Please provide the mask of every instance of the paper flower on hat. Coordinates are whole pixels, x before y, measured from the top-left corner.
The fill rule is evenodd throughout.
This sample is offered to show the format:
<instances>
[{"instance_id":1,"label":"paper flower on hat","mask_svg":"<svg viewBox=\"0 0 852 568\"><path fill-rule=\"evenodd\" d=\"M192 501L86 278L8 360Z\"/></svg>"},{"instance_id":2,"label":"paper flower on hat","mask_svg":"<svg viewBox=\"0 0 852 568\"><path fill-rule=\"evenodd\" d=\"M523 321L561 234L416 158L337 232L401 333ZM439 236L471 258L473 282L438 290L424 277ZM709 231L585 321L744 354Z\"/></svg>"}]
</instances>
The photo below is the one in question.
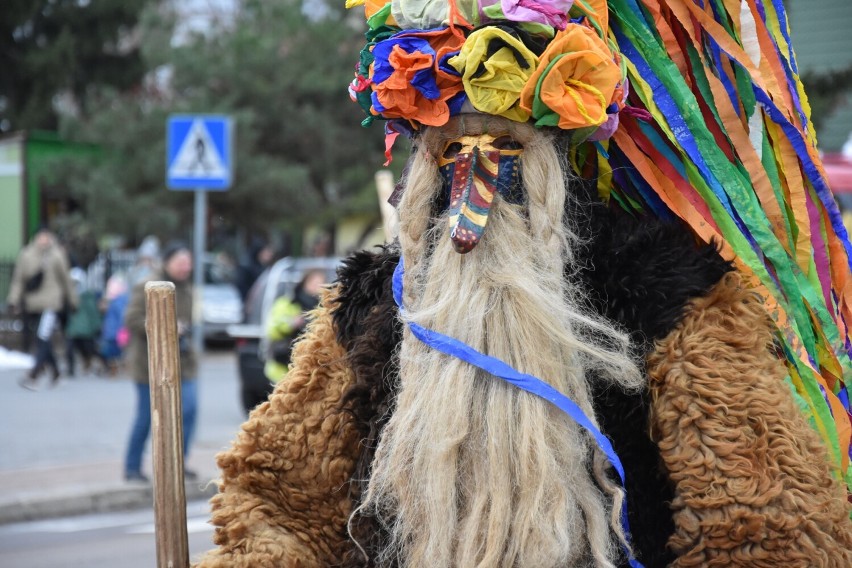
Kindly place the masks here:
<instances>
[{"instance_id":1,"label":"paper flower on hat","mask_svg":"<svg viewBox=\"0 0 852 568\"><path fill-rule=\"evenodd\" d=\"M452 11L451 3L446 0L390 0L391 11L399 26L405 29L425 29L448 25ZM454 0L455 7L454 24L476 25L479 20L479 7L478 0Z\"/></svg>"},{"instance_id":2,"label":"paper flower on hat","mask_svg":"<svg viewBox=\"0 0 852 568\"><path fill-rule=\"evenodd\" d=\"M390 13L390 4L385 0L345 0L345 8L349 9L363 5L365 8L365 15L368 20L374 15L386 6L388 14L387 20L389 25L398 25Z\"/></svg>"},{"instance_id":3,"label":"paper flower on hat","mask_svg":"<svg viewBox=\"0 0 852 568\"><path fill-rule=\"evenodd\" d=\"M509 28L488 26L478 29L469 35L458 55L448 60L448 64L461 74L465 92L473 107L481 112L502 116L514 121L525 122L530 118L529 111L521 108L517 105L522 90L532 75L539 63L538 57L515 35L511 33Z\"/></svg>"},{"instance_id":4,"label":"paper flower on hat","mask_svg":"<svg viewBox=\"0 0 852 568\"><path fill-rule=\"evenodd\" d=\"M368 125L377 118L408 121L412 128L444 125L468 100L477 111L521 122L533 119L536 125L577 131L576 138L608 138L618 126L618 114L626 102L627 87L615 42L607 43L609 32L605 0L480 0L347 0L347 6L364 5L368 26L367 41L349 88L351 97L369 114L362 124ZM577 17L570 20L569 10Z\"/></svg>"},{"instance_id":5,"label":"paper flower on hat","mask_svg":"<svg viewBox=\"0 0 852 568\"><path fill-rule=\"evenodd\" d=\"M451 100L464 91L461 79L440 69L438 64L443 55L460 49L464 39L456 35L448 27L438 30L412 31L401 32L377 43L372 50L373 61L370 74L373 92L371 98L374 113L387 118L403 118L416 121L424 125L439 126L449 121Z\"/></svg>"},{"instance_id":6,"label":"paper flower on hat","mask_svg":"<svg viewBox=\"0 0 852 568\"><path fill-rule=\"evenodd\" d=\"M629 82L625 76L620 86L617 88L613 98L621 103L614 103L609 106L607 110L608 116L607 120L588 137L588 141L598 141L607 139L613 136L619 125L619 118L621 109L625 107L629 93Z\"/></svg>"},{"instance_id":7,"label":"paper flower on hat","mask_svg":"<svg viewBox=\"0 0 852 568\"><path fill-rule=\"evenodd\" d=\"M490 22L505 20L527 24L540 24L553 27L559 30L564 29L568 21L567 14L575 0L455 0L455 15L446 0L392 0L390 4L394 18L402 28L430 28L448 24L451 18L458 24L467 24L474 26ZM383 0L358 0L358 4L348 0L347 7L364 4L369 17L370 3L380 2Z\"/></svg>"},{"instance_id":8,"label":"paper flower on hat","mask_svg":"<svg viewBox=\"0 0 852 568\"><path fill-rule=\"evenodd\" d=\"M520 107L534 118L537 126L557 126L563 129L577 129L603 125L608 119L607 109L614 103L620 103L624 91L615 92L622 79L620 67L613 61L613 55L606 43L591 29L579 23L570 23L564 31L559 32L541 56L539 65L521 93Z\"/></svg>"},{"instance_id":9,"label":"paper flower on hat","mask_svg":"<svg viewBox=\"0 0 852 568\"><path fill-rule=\"evenodd\" d=\"M482 0L480 4L482 13L493 20L502 19L516 22L537 23L551 26L559 30L564 30L568 22L567 14L573 4L573 0L499 0Z\"/></svg>"}]
</instances>

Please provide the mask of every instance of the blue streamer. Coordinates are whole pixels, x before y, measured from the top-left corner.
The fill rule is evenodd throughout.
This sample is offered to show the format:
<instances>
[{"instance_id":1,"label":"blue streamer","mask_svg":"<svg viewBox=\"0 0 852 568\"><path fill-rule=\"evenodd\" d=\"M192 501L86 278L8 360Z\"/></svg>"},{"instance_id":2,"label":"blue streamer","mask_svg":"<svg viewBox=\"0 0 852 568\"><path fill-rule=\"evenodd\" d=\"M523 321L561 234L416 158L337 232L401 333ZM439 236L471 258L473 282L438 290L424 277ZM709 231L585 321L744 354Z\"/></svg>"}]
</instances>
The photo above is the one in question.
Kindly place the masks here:
<instances>
[{"instance_id":1,"label":"blue streamer","mask_svg":"<svg viewBox=\"0 0 852 568\"><path fill-rule=\"evenodd\" d=\"M779 21L779 27L787 45L787 55L784 59L788 62L794 74L798 75L799 73L795 56L792 49L792 42L789 33L789 28L786 11L783 4L782 0L772 0L775 11ZM765 13L763 16L765 22Z\"/></svg>"},{"instance_id":2,"label":"blue streamer","mask_svg":"<svg viewBox=\"0 0 852 568\"><path fill-rule=\"evenodd\" d=\"M635 66L639 74L650 86L654 94L654 99L661 113L666 119L672 132L684 151L691 159L712 191L731 218L735 221L741 232L745 235L750 233L735 213L729 197L718 179L713 175L698 148L697 143L689 127L681 114L676 102L672 98L663 82L658 78L645 59L627 38L621 29L613 27L621 51Z\"/></svg>"},{"instance_id":3,"label":"blue streamer","mask_svg":"<svg viewBox=\"0 0 852 568\"><path fill-rule=\"evenodd\" d=\"M784 72L787 79L787 89L790 94L796 111L802 123L804 130L808 130L810 126L809 120L801 105L801 101L796 84L798 80L788 60L784 58L779 46L773 42L774 49L783 65Z\"/></svg>"},{"instance_id":4,"label":"blue streamer","mask_svg":"<svg viewBox=\"0 0 852 568\"><path fill-rule=\"evenodd\" d=\"M751 247L759 262L764 263L763 256L768 253L777 270L788 270L789 261L775 234L766 228L770 226L764 212L758 208L755 213L763 212L763 216L753 228L764 247L759 247L748 229L735 211L729 198L698 149L695 135L689 128L684 118L692 112L691 107L683 110L683 117L662 78L652 70L636 45L632 43L620 27L612 26L622 52L635 66L639 74L650 86L659 109L667 121L680 147L691 160L714 194L720 201ZM788 137L794 144L799 140L798 151L804 143L802 135L785 117L756 85L752 85L757 100L776 123L780 124ZM811 179L837 233L842 238L847 236L839 214L830 194L820 190L820 184L824 187L824 181ZM803 299L793 291L781 290L786 300L796 306L803 306ZM806 153L800 157L806 173L816 172L816 167ZM801 333L796 333L807 342L806 332L810 329L810 323L806 319L794 320L801 328ZM643 48L654 46L639 34L636 38ZM742 184L741 189L745 190L750 181L731 171ZM800 319L805 312L797 309L792 311ZM624 0L628 6L635 6L635 0ZM852 253L846 253L852 264ZM848 241L844 240L844 246L849 247Z\"/></svg>"},{"instance_id":5,"label":"blue streamer","mask_svg":"<svg viewBox=\"0 0 852 568\"><path fill-rule=\"evenodd\" d=\"M772 0L775 7L776 14L779 18L780 28L783 36L787 44L788 50L788 60L793 72L798 76L799 72L797 62L792 49L792 42L789 33L789 27L787 19L786 10L781 0Z\"/></svg>"},{"instance_id":6,"label":"blue streamer","mask_svg":"<svg viewBox=\"0 0 852 568\"><path fill-rule=\"evenodd\" d=\"M600 432L576 403L553 387L532 375L521 373L503 361L484 354L456 339L419 325L413 322L407 321L407 325L415 337L433 349L466 362L523 390L546 400L561 410L591 435L618 474L623 487L625 480L624 469L610 441ZM402 299L404 266L403 258L401 256L393 274L392 287L393 297L401 313L405 313ZM630 534L627 513L626 489L621 513L624 532L629 542ZM634 568L645 568L626 548L630 566Z\"/></svg>"},{"instance_id":7,"label":"blue streamer","mask_svg":"<svg viewBox=\"0 0 852 568\"><path fill-rule=\"evenodd\" d=\"M657 218L670 222L674 222L676 218L668 207L650 185L638 172L635 168L619 168L613 170L612 175L620 187L632 187L637 191L643 202L647 204L649 208ZM619 163L629 163L629 161L618 148L613 146L612 151L613 159Z\"/></svg>"},{"instance_id":8,"label":"blue streamer","mask_svg":"<svg viewBox=\"0 0 852 568\"><path fill-rule=\"evenodd\" d=\"M776 124L780 125L785 134L792 144L801 163L805 174L813 186L827 213L833 229L840 239L847 254L847 261L852 270L852 248L837 205L825 180L807 151L808 143L803 134L789 119L766 92L753 82L752 89L758 101ZM658 81L638 52L626 38L620 30L615 30L622 48L622 52L626 53L630 51L639 60L634 62L641 71L642 76L647 80L651 77ZM655 85L654 92L659 95L668 94L661 85L660 93ZM742 68L729 53L732 64ZM687 146L681 142L685 149L691 150L693 145ZM670 110L660 105L661 111ZM670 101L665 100L667 108ZM663 113L668 118L669 114ZM632 62L632 57L628 55ZM646 72L651 75L646 76Z\"/></svg>"},{"instance_id":9,"label":"blue streamer","mask_svg":"<svg viewBox=\"0 0 852 568\"><path fill-rule=\"evenodd\" d=\"M755 0L755 6L757 7L759 15L760 15L762 20L766 23L766 12L762 0Z\"/></svg>"},{"instance_id":10,"label":"blue streamer","mask_svg":"<svg viewBox=\"0 0 852 568\"><path fill-rule=\"evenodd\" d=\"M809 180L812 184L829 217L832 227L842 243L847 254L847 261L852 270L852 248L850 248L849 236L842 221L842 216L828 186L807 151L807 144L801 132L783 114L768 95L755 85L754 88L758 101L762 103L770 116L782 129L792 144Z\"/></svg>"},{"instance_id":11,"label":"blue streamer","mask_svg":"<svg viewBox=\"0 0 852 568\"><path fill-rule=\"evenodd\" d=\"M722 58L722 51L717 42L710 40L710 47L716 66L717 71L716 76L721 82L730 100L732 106L738 117L741 117L741 102L736 88L731 81L724 69Z\"/></svg>"}]
</instances>

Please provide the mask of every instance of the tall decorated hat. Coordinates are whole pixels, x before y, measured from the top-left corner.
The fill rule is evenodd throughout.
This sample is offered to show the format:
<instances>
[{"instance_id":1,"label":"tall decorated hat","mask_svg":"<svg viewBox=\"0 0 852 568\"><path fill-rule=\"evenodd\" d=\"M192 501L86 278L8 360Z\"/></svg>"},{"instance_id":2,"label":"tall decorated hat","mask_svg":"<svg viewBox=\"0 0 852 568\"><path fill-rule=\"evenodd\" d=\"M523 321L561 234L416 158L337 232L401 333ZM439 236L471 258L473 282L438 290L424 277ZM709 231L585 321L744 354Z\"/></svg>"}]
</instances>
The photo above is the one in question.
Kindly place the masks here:
<instances>
[{"instance_id":1,"label":"tall decorated hat","mask_svg":"<svg viewBox=\"0 0 852 568\"><path fill-rule=\"evenodd\" d=\"M776 326L776 350L787 366L789 384L803 413L827 443L837 475L852 488L850 403L846 386L852 378L850 245L818 155L808 102L799 78L787 20L781 0L449 0L347 0L347 7L363 6L367 24L366 44L360 53L349 92L366 113L365 125L384 120L388 149L399 132L414 135L423 128L440 127L456 114L475 112L563 131L573 142L570 158L576 173L596 181L600 198L637 216L648 215L686 222L700 241L715 241L759 294Z\"/></svg>"},{"instance_id":2,"label":"tall decorated hat","mask_svg":"<svg viewBox=\"0 0 852 568\"><path fill-rule=\"evenodd\" d=\"M464 112L481 112L521 122L533 121L537 126L556 127L596 139L606 138L615 130L627 96L626 68L608 29L606 6L603 2L574 4L573 0L503 2L462 0L456 2L434 1L394 2L382 5L364 1L368 27L367 44L363 50L349 92L368 114L365 125L378 118L390 121L390 130L415 131L424 126L442 126L451 116Z\"/></svg>"}]
</instances>

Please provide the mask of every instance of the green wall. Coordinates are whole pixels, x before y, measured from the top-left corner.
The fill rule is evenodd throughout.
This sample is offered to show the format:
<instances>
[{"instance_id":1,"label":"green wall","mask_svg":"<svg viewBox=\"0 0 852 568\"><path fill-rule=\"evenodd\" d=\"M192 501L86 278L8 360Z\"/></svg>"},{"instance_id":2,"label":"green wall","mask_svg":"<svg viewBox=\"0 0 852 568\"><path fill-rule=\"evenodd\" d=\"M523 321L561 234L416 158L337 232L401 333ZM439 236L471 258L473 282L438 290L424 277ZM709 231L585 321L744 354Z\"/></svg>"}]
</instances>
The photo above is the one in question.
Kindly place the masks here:
<instances>
[{"instance_id":1,"label":"green wall","mask_svg":"<svg viewBox=\"0 0 852 568\"><path fill-rule=\"evenodd\" d=\"M42 131L28 131L14 134L0 138L0 259L14 257L41 224L48 222L44 205L44 198L41 185L45 176L55 164L57 159L91 156L100 152L98 146L70 143L62 140L55 133Z\"/></svg>"},{"instance_id":2,"label":"green wall","mask_svg":"<svg viewBox=\"0 0 852 568\"><path fill-rule=\"evenodd\" d=\"M0 141L0 205L0 260L13 259L23 245L24 235L24 221L23 217L24 207L22 148L22 137L14 137Z\"/></svg>"},{"instance_id":3,"label":"green wall","mask_svg":"<svg viewBox=\"0 0 852 568\"><path fill-rule=\"evenodd\" d=\"M41 187L42 180L57 159L69 157L88 155L96 151L95 147L71 143L64 141L55 133L43 131L29 131L26 136L25 166L28 201L26 211L27 233L30 237L40 224L46 222Z\"/></svg>"}]
</instances>

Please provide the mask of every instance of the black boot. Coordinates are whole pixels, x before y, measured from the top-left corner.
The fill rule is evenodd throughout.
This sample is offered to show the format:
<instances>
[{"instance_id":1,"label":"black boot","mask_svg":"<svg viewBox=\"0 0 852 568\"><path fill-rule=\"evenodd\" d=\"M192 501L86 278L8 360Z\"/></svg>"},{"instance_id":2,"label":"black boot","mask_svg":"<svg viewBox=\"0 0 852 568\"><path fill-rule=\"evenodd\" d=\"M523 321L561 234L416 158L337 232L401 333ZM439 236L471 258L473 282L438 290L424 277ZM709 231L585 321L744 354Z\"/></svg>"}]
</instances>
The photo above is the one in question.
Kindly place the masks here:
<instances>
[{"instance_id":1,"label":"black boot","mask_svg":"<svg viewBox=\"0 0 852 568\"><path fill-rule=\"evenodd\" d=\"M35 382L43 370L45 366L41 363L39 363L30 370L27 375L28 379Z\"/></svg>"},{"instance_id":2,"label":"black boot","mask_svg":"<svg viewBox=\"0 0 852 568\"><path fill-rule=\"evenodd\" d=\"M59 383L60 372L59 371L58 366L55 365L51 367L51 386L54 387L58 385Z\"/></svg>"},{"instance_id":3,"label":"black boot","mask_svg":"<svg viewBox=\"0 0 852 568\"><path fill-rule=\"evenodd\" d=\"M30 390L35 391L39 390L38 378L41 373L43 366L40 364L34 367L28 372L26 376L19 381L19 385L24 388Z\"/></svg>"}]
</instances>

